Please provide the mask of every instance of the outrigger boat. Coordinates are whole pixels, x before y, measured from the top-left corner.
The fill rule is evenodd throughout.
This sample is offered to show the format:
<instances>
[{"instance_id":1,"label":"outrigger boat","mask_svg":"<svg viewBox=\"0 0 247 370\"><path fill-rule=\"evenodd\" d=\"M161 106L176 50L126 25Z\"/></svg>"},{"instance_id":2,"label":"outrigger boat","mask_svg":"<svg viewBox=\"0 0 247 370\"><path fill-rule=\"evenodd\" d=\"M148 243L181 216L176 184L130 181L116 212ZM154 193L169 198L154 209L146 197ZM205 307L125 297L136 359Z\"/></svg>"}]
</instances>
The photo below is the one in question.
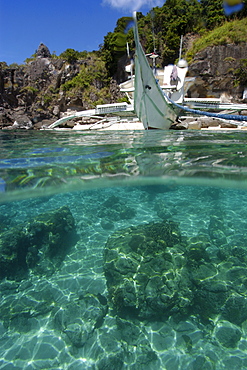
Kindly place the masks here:
<instances>
[{"instance_id":1,"label":"outrigger boat","mask_svg":"<svg viewBox=\"0 0 247 370\"><path fill-rule=\"evenodd\" d=\"M188 65L186 61L180 58L177 65L167 65L163 71L155 69L155 59L157 55L153 53L149 55L153 60L153 69L151 68L141 45L139 38L136 14L134 12L134 36L136 49L135 52L135 75L132 75L132 64L128 70L131 74L130 79L120 85L120 91L125 92L131 104L123 103L109 104L97 106L95 109L77 112L71 115L61 118L47 128L52 129L69 120L74 118L83 117L93 118L97 120L92 124L78 125L73 128L82 130L111 129L168 129L175 123L182 112L213 117L230 120L244 121L247 125L247 116L242 116L238 114L224 114L201 111L201 108L220 110L230 109L235 112L240 110L247 109L247 104L222 104L220 99L214 98L205 99L203 98L191 99L185 97L186 92L194 82L194 77L187 78ZM125 119L132 113L136 114L137 120L134 119L132 115L131 119ZM115 116L105 118L104 115L113 115Z\"/></svg>"},{"instance_id":2,"label":"outrigger boat","mask_svg":"<svg viewBox=\"0 0 247 370\"><path fill-rule=\"evenodd\" d=\"M160 129L169 129L172 124L176 121L179 114L180 109L170 102L183 103L185 93L196 78L185 78L188 70L188 65L185 60L180 58L177 65L167 65L164 70L156 69L155 63L155 59L158 55L155 53L145 55L139 39L138 29L137 24L136 13L134 13L134 35L136 51L135 52L135 76L132 76L130 80L125 82L120 85L120 91L125 92L131 102L133 102L135 112L142 123L145 129L149 129L153 128ZM153 59L153 68L150 67L147 56Z\"/></svg>"},{"instance_id":3,"label":"outrigger boat","mask_svg":"<svg viewBox=\"0 0 247 370\"><path fill-rule=\"evenodd\" d=\"M169 129L172 124L176 121L182 112L230 120L244 121L247 125L247 116L215 113L200 110L198 109L217 110L231 110L232 113L247 109L247 104L240 104L222 103L220 98L186 98L185 95L188 90L195 80L195 77L186 77L188 66L186 61L181 58L181 46L177 65L169 65L164 68L164 71L156 69L154 64L152 72L140 42L139 37L136 16L134 12L134 35L136 47L135 60L135 76L131 77L130 81L125 82L120 85L120 90L126 93L130 101L133 101L136 114L143 123L145 129L153 128L164 129ZM153 52L152 59L157 56Z\"/></svg>"}]
</instances>

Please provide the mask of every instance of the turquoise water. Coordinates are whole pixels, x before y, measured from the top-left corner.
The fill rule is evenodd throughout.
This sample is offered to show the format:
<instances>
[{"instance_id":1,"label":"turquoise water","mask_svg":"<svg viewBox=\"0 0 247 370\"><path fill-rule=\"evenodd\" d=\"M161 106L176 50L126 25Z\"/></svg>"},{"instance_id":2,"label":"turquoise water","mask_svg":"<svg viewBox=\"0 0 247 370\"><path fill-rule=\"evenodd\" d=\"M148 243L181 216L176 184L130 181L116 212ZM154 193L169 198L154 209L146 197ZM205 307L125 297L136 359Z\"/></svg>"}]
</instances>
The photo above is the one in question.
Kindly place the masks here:
<instances>
[{"instance_id":1,"label":"turquoise water","mask_svg":"<svg viewBox=\"0 0 247 370\"><path fill-rule=\"evenodd\" d=\"M168 369L247 369L247 261L246 238L247 210L247 186L246 177L247 163L246 134L242 132L142 131L136 132L81 133L55 132L1 132L0 187L0 369Z\"/></svg>"}]
</instances>

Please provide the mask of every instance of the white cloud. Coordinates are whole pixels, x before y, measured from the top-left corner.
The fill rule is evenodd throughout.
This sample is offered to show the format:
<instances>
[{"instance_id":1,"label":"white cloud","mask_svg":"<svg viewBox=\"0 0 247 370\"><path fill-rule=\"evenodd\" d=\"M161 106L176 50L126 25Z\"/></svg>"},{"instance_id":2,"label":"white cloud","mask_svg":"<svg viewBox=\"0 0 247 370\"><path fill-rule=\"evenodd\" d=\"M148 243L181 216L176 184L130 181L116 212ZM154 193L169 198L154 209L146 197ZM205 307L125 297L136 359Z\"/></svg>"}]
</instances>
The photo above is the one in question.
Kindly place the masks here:
<instances>
[{"instance_id":1,"label":"white cloud","mask_svg":"<svg viewBox=\"0 0 247 370\"><path fill-rule=\"evenodd\" d=\"M164 3L164 1L160 0L103 0L103 4L107 4L115 8L128 10L133 11L138 11L141 7L145 6L146 7L150 7L150 9L156 6L162 6Z\"/></svg>"}]
</instances>

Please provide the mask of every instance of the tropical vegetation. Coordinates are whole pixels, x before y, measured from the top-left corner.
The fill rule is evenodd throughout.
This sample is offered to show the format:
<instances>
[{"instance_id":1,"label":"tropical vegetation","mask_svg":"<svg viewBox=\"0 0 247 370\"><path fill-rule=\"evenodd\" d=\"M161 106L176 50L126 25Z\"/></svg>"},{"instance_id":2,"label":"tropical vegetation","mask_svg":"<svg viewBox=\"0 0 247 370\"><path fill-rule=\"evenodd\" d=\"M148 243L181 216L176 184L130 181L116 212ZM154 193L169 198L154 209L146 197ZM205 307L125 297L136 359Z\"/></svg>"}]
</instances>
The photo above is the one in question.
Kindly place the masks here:
<instances>
[{"instance_id":1,"label":"tropical vegetation","mask_svg":"<svg viewBox=\"0 0 247 370\"><path fill-rule=\"evenodd\" d=\"M243 18L242 20L234 20L230 22L225 22L222 26L218 27L211 31L205 32L203 36L197 39L194 43L192 47L186 54L187 60L191 60L196 53L204 49L209 46L223 45L233 43L237 44L243 42L247 42L247 18Z\"/></svg>"},{"instance_id":2,"label":"tropical vegetation","mask_svg":"<svg viewBox=\"0 0 247 370\"><path fill-rule=\"evenodd\" d=\"M155 51L160 54L162 65L174 62L178 56L179 52L180 40L181 35L192 34L197 34L200 40L190 56L198 49L205 47L218 41L219 43L236 42L240 40L247 41L247 29L246 24L247 10L247 6L241 11L226 18L222 5L222 0L167 0L162 7L155 7L145 16L137 12L139 34L141 42L146 52L149 53ZM124 17L119 19L116 27L114 31L109 33L105 36L104 43L101 47L101 54L106 63L109 72L112 76L116 71L118 59L126 53L122 45L120 48L117 41L120 39L119 33L121 32L129 43L131 49L134 49L133 33L131 29L128 32L123 30L128 18ZM219 30L219 34L209 32L224 25L224 27ZM236 22L241 19L243 22Z\"/></svg>"}]
</instances>

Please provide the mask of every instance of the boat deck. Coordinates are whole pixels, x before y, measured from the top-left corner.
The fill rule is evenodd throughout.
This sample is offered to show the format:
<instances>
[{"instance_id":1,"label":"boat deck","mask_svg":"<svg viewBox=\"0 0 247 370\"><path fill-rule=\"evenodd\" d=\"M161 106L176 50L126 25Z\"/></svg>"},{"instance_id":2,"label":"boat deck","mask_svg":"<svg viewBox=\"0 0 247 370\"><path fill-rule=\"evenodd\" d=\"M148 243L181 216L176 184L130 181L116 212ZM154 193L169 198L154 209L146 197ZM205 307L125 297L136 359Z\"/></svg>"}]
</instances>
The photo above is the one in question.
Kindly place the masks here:
<instances>
[{"instance_id":1,"label":"boat deck","mask_svg":"<svg viewBox=\"0 0 247 370\"><path fill-rule=\"evenodd\" d=\"M233 103L223 103L220 98L184 98L184 105L188 106L191 108L206 109L223 110L238 111L247 110L247 104Z\"/></svg>"}]
</instances>

